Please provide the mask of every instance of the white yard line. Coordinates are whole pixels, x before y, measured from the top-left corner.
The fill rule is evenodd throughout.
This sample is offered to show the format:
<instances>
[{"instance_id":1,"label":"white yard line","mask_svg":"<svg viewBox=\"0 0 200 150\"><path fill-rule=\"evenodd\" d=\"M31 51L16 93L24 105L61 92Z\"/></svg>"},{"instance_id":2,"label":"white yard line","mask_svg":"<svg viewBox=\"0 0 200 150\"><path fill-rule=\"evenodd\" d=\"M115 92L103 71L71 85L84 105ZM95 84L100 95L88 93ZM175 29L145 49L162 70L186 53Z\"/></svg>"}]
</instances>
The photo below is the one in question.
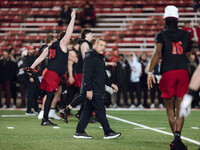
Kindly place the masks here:
<instances>
[{"instance_id":1,"label":"white yard line","mask_svg":"<svg viewBox=\"0 0 200 150\"><path fill-rule=\"evenodd\" d=\"M123 119L109 115L107 115L107 117L112 119L120 121L126 123L136 126L147 129L157 132L168 135L175 136L173 134L168 132L157 129L152 128L144 125L133 122ZM200 145L200 142L194 140L183 136L181 136L181 138L189 142L193 143L197 145Z\"/></svg>"},{"instance_id":2,"label":"white yard line","mask_svg":"<svg viewBox=\"0 0 200 150\"><path fill-rule=\"evenodd\" d=\"M28 115L1 115L1 117L28 117Z\"/></svg>"},{"instance_id":3,"label":"white yard line","mask_svg":"<svg viewBox=\"0 0 200 150\"><path fill-rule=\"evenodd\" d=\"M136 127L132 129L136 129L140 130L141 128L141 130L146 129L148 128L142 128ZM161 127L159 128L152 128L155 129L166 129Z\"/></svg>"}]
</instances>

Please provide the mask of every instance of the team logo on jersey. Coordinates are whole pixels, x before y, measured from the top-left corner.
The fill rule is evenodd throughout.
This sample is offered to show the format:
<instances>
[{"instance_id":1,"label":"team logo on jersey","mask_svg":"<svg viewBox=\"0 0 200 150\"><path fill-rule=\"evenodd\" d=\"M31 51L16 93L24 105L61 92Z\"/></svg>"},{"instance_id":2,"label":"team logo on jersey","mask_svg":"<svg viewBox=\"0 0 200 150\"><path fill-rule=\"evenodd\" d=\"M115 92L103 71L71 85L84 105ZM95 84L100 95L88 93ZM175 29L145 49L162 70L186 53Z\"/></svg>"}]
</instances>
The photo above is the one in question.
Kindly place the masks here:
<instances>
[{"instance_id":1,"label":"team logo on jersey","mask_svg":"<svg viewBox=\"0 0 200 150\"><path fill-rule=\"evenodd\" d=\"M49 49L49 57L47 58L51 59L55 58L56 54L56 50L54 49Z\"/></svg>"},{"instance_id":2,"label":"team logo on jersey","mask_svg":"<svg viewBox=\"0 0 200 150\"><path fill-rule=\"evenodd\" d=\"M172 46L173 46L172 50L172 54L175 55L179 54L177 55L179 55L183 54L183 50L182 43L181 41L177 42L172 42Z\"/></svg>"}]
</instances>

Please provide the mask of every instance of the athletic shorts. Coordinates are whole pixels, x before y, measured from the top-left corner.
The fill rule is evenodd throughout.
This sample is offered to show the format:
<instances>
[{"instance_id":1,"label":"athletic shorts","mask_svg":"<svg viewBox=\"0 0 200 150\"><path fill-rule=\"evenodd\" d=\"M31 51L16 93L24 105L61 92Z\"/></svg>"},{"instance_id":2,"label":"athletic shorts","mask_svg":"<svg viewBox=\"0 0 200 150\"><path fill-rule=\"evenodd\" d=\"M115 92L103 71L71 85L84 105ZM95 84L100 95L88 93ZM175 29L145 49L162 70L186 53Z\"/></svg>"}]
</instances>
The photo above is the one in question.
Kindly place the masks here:
<instances>
[{"instance_id":1,"label":"athletic shorts","mask_svg":"<svg viewBox=\"0 0 200 150\"><path fill-rule=\"evenodd\" d=\"M42 80L40 84L41 89L46 91L51 92L54 90L57 91L58 89L58 88L61 78L56 72L46 69L43 71Z\"/></svg>"},{"instance_id":2,"label":"athletic shorts","mask_svg":"<svg viewBox=\"0 0 200 150\"><path fill-rule=\"evenodd\" d=\"M77 87L81 88L81 86L83 74L75 74L74 76L75 84L74 82L75 87Z\"/></svg>"},{"instance_id":3,"label":"athletic shorts","mask_svg":"<svg viewBox=\"0 0 200 150\"><path fill-rule=\"evenodd\" d=\"M73 84L76 88L77 86L80 90L81 87L82 79L82 74L76 74L72 77L74 77L74 82ZM67 86L70 86L69 81L69 76L65 76L67 82Z\"/></svg>"},{"instance_id":4,"label":"athletic shorts","mask_svg":"<svg viewBox=\"0 0 200 150\"><path fill-rule=\"evenodd\" d=\"M168 99L174 96L178 97L183 98L184 94L187 92L189 83L189 76L187 70L179 69L181 70L174 70L166 72L162 74L162 77L159 84L159 87L162 93L161 97Z\"/></svg>"}]
</instances>

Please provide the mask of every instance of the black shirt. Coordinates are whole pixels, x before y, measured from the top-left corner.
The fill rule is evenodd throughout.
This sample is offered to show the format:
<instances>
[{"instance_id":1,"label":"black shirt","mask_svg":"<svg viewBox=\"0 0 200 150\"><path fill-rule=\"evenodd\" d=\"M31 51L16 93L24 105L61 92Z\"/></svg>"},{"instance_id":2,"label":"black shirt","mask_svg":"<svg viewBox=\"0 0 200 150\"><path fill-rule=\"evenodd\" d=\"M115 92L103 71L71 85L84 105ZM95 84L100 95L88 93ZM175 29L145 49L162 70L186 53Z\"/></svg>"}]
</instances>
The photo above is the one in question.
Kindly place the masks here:
<instances>
[{"instance_id":1,"label":"black shirt","mask_svg":"<svg viewBox=\"0 0 200 150\"><path fill-rule=\"evenodd\" d=\"M48 54L48 62L47 69L50 70L51 70L55 72L60 76L61 76L65 73L67 69L68 59L68 52L66 53L63 52L60 47L60 41L57 41L51 44L53 45L49 46L48 51L49 51Z\"/></svg>"},{"instance_id":2,"label":"black shirt","mask_svg":"<svg viewBox=\"0 0 200 150\"><path fill-rule=\"evenodd\" d=\"M75 75L76 71L77 63L74 62L72 68L73 66L73 77ZM74 51L75 52L77 57L78 57L78 52L75 48L71 48L73 49L68 51L71 52L69 51Z\"/></svg>"},{"instance_id":3,"label":"black shirt","mask_svg":"<svg viewBox=\"0 0 200 150\"><path fill-rule=\"evenodd\" d=\"M81 88L81 95L86 95L86 91L93 91L93 95L100 95L104 94L105 90L105 84L109 86L111 86L112 82L108 76L105 70L105 67L104 56L99 54L93 49L92 49L87 52L86 53L83 66L83 78Z\"/></svg>"},{"instance_id":4,"label":"black shirt","mask_svg":"<svg viewBox=\"0 0 200 150\"><path fill-rule=\"evenodd\" d=\"M79 48L79 50L78 54L79 52L78 56L78 60L76 69L76 73L78 74L82 74L83 70L83 60L81 50L81 46L85 41L87 43L90 49L92 49L92 44L88 41L84 39L82 40L81 40Z\"/></svg>"},{"instance_id":5,"label":"black shirt","mask_svg":"<svg viewBox=\"0 0 200 150\"><path fill-rule=\"evenodd\" d=\"M155 42L157 43L161 43L163 44L162 51L162 57L161 70L161 74L166 72L168 71L181 69L188 70L188 60L186 54L187 51L189 51L189 35L187 32L180 29L173 30L167 29L166 29L161 32L158 33L155 38Z\"/></svg>"}]
</instances>

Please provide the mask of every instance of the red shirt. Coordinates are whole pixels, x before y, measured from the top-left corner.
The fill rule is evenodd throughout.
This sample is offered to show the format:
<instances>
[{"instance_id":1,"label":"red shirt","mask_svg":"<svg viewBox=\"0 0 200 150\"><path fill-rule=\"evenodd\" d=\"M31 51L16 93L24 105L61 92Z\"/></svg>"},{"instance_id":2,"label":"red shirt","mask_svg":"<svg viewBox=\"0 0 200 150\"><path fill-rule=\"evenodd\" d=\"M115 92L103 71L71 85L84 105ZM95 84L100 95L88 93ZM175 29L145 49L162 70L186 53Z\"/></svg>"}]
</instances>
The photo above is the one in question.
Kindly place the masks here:
<instances>
[{"instance_id":1,"label":"red shirt","mask_svg":"<svg viewBox=\"0 0 200 150\"><path fill-rule=\"evenodd\" d=\"M118 60L118 57L113 55L111 57L110 55L109 61L111 62L115 62L115 64Z\"/></svg>"},{"instance_id":2,"label":"red shirt","mask_svg":"<svg viewBox=\"0 0 200 150\"><path fill-rule=\"evenodd\" d=\"M184 27L181 29L190 33L190 41L192 41L193 36L194 38L194 33L192 28L188 27L189 28L186 27Z\"/></svg>"},{"instance_id":3,"label":"red shirt","mask_svg":"<svg viewBox=\"0 0 200 150\"><path fill-rule=\"evenodd\" d=\"M196 29L196 31L198 39L198 45L200 45L200 27L198 26L194 29Z\"/></svg>"}]
</instances>

